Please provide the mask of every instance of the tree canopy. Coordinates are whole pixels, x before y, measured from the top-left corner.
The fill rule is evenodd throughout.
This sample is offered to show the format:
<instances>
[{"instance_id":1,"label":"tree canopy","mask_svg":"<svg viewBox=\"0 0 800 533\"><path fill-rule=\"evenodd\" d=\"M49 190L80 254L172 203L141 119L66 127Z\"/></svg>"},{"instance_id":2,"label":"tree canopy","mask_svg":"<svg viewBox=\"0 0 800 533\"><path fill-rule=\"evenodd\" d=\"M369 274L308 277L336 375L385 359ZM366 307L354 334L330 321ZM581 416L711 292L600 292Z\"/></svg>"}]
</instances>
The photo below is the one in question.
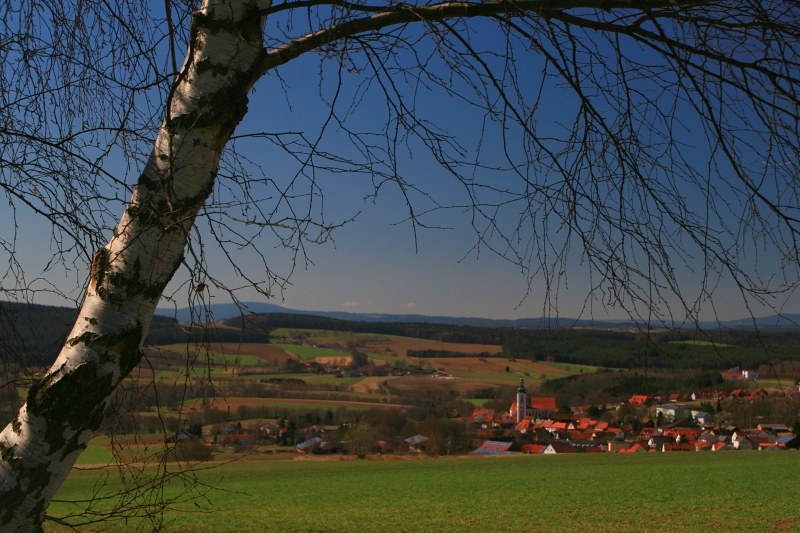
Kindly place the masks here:
<instances>
[{"instance_id":1,"label":"tree canopy","mask_svg":"<svg viewBox=\"0 0 800 533\"><path fill-rule=\"evenodd\" d=\"M0 436L0 526L9 531L36 531L56 488L101 422L109 398L137 363L155 306L178 270L190 302L207 302L208 290L225 290L224 283L208 268L203 249L208 238L222 247L243 284L268 296L284 289L293 266L277 271L265 247L288 249L294 265L306 263L307 244L323 242L349 218L327 219L320 183L328 176L364 176L374 197L390 187L399 192L413 230L435 225L441 212L467 213L476 252L490 251L517 266L529 282L546 286L545 312L557 314L560 295L577 263L588 278L587 309L598 304L620 308L645 324L694 322L728 279L746 304L779 310L798 287L798 40L800 7L790 1L544 0L409 3L330 0L300 0L272 5L265 0L166 1L162 12L146 2L5 2L0 3L0 137L0 186L9 204L8 221L31 212L51 225L54 256L42 272L62 268L87 284L81 311L54 366L32 385L28 403ZM277 90L291 65L300 63L328 110L316 120L317 131L279 130L245 131L235 130L251 107L292 105L293 89ZM25 231L14 221L0 237L0 249L9 262L1 289L8 299L31 300L38 290L65 293L48 275L29 281L18 247ZM254 145L282 160L280 179L247 157ZM432 180L411 161L416 153L437 164L443 178ZM437 110L437 98L465 109L465 118ZM108 169L120 163L138 176L136 183Z\"/></svg>"}]
</instances>

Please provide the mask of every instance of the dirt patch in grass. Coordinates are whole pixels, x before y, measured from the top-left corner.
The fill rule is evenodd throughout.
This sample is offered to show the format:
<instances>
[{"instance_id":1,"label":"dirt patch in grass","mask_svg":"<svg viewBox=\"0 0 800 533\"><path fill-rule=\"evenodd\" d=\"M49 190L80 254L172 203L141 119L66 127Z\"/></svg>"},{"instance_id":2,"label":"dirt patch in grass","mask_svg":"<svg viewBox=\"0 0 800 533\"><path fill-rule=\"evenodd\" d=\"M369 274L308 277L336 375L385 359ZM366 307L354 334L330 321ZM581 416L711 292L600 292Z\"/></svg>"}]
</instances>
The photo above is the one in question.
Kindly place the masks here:
<instances>
[{"instance_id":1,"label":"dirt patch in grass","mask_svg":"<svg viewBox=\"0 0 800 533\"><path fill-rule=\"evenodd\" d=\"M347 356L345 357L318 357L313 360L316 362L322 364L337 366L349 366L352 362L352 357Z\"/></svg>"}]
</instances>

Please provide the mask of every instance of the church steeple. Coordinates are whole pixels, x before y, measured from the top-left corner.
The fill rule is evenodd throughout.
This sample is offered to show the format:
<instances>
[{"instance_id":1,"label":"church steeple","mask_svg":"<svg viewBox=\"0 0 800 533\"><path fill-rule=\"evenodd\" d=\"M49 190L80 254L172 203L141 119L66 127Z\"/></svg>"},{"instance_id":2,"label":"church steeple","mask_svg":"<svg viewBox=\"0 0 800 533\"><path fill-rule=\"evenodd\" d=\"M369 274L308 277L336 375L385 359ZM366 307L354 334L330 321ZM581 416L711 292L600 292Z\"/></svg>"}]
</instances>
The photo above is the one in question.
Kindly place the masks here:
<instances>
[{"instance_id":1,"label":"church steeple","mask_svg":"<svg viewBox=\"0 0 800 533\"><path fill-rule=\"evenodd\" d=\"M522 422L526 416L527 412L527 396L523 378L520 378L520 385L517 391L516 412L516 419L517 423Z\"/></svg>"}]
</instances>

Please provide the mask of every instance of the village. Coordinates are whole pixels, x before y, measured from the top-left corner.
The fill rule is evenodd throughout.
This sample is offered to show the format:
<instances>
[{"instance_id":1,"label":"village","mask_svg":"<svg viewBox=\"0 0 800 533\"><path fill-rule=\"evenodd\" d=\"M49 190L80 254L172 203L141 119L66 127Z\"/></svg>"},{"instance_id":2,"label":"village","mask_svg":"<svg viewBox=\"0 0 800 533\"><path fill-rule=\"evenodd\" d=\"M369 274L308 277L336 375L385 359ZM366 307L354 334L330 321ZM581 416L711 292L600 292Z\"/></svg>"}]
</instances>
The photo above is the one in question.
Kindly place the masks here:
<instances>
[{"instance_id":1,"label":"village","mask_svg":"<svg viewBox=\"0 0 800 533\"><path fill-rule=\"evenodd\" d=\"M594 406L574 412L558 407L555 397L529 396L521 378L515 400L504 412L489 408L475 408L471 415L449 420L451 431L444 446L441 437L419 433L408 436L393 434L394 439L386 438L366 422L336 424L330 410L324 420L307 417L305 421L314 423L302 428L295 420L282 419L276 422L248 428L231 424L212 429L214 444L258 450L258 445L272 442L281 444L281 449L269 449L266 453L293 453L307 455L325 455L354 452L361 456L369 454L422 455L436 456L453 454L498 455L584 453L627 453L693 451L780 451L800 448L799 428L764 421L765 416L756 415L746 427L725 424L715 418L724 410L788 403L795 407L800 400L800 386L794 384L781 389L749 388L747 381L753 382L758 378L755 372L732 369L722 375L735 376L739 389L699 390L689 394L652 395L636 394L618 405L601 408ZM184 431L179 440L187 441L198 436ZM438 380L446 376L436 373L432 377ZM460 439L461 446L454 444L453 439Z\"/></svg>"},{"instance_id":2,"label":"village","mask_svg":"<svg viewBox=\"0 0 800 533\"><path fill-rule=\"evenodd\" d=\"M764 450L774 451L800 448L800 438L784 424L759 423L756 427L742 428L715 424L714 415L697 407L697 401L708 401L736 403L765 402L778 399L762 388L695 392L689 397L673 394L666 398L659 395L635 395L616 409L633 409L648 413L655 412L655 419L649 418L639 430L634 424L602 421L580 414L558 413L554 398L528 396L521 380L516 401L507 412L497 414L490 410L476 409L469 421L480 426L486 436L493 432L513 440L490 438L472 453L479 454L537 453L548 454L577 453L623 453L691 451ZM782 398L796 403L800 398L798 386L791 386L782 391L774 391ZM524 444L514 449L518 441L531 441Z\"/></svg>"}]
</instances>

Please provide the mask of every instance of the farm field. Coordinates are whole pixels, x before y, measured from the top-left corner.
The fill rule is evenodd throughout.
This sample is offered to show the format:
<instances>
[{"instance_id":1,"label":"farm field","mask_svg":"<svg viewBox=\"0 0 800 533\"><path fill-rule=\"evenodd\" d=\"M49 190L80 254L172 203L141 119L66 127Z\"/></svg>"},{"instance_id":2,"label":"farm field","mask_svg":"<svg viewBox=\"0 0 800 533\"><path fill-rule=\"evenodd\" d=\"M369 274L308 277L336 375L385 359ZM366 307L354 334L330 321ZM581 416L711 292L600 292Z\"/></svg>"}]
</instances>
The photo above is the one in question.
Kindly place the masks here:
<instances>
[{"instance_id":1,"label":"farm field","mask_svg":"<svg viewBox=\"0 0 800 533\"><path fill-rule=\"evenodd\" d=\"M282 407L298 409L317 409L330 408L334 409L342 407L349 409L356 409L361 410L386 408L395 409L406 407L398 404L359 401L343 400L330 400L299 398L276 398L244 397L231 397L223 399L218 399L215 404L216 409L224 409L229 408L233 412L240 407L258 407L263 406ZM187 406L191 407L192 402L187 402Z\"/></svg>"},{"instance_id":2,"label":"farm field","mask_svg":"<svg viewBox=\"0 0 800 533\"><path fill-rule=\"evenodd\" d=\"M284 344L276 344L276 346L294 355L301 360L316 360L319 362L329 362L327 361L319 361L320 358L328 360L332 363L335 361L342 361L338 364L349 364L351 358L349 354L325 348L320 348L302 345Z\"/></svg>"},{"instance_id":3,"label":"farm field","mask_svg":"<svg viewBox=\"0 0 800 533\"><path fill-rule=\"evenodd\" d=\"M278 345L254 343L213 343L207 348L212 352L214 364L232 364L238 360L238 365L256 365L263 362L272 363L283 363L293 356ZM169 351L175 354L184 354L187 350L187 344L172 344L157 347L160 349ZM190 345L189 349L193 354L196 348ZM199 360L203 360L202 352Z\"/></svg>"},{"instance_id":4,"label":"farm field","mask_svg":"<svg viewBox=\"0 0 800 533\"><path fill-rule=\"evenodd\" d=\"M190 503L167 514L166 532L227 533L246 531L344 533L482 533L487 531L561 533L587 532L652 533L705 533L709 531L778 533L800 530L800 509L795 479L798 452L713 452L701 453L487 457L444 458L427 460L365 461L312 460L239 462L197 473L202 482L220 484L210 496L211 506L201 502L199 509ZM55 499L88 498L102 472L74 470ZM49 512L56 516L71 510L65 503L54 503ZM45 532L58 533L69 531L61 526L45 523ZM176 485L167 488L167 496L174 495L181 488ZM111 531L126 532L133 528L112 526Z\"/></svg>"},{"instance_id":5,"label":"farm field","mask_svg":"<svg viewBox=\"0 0 800 533\"><path fill-rule=\"evenodd\" d=\"M520 360L510 361L504 358L478 357L482 353L499 353L503 348L498 345L465 344L387 335L362 334L321 330L280 329L271 331L274 339L301 339L303 344L215 343L210 346L215 367L214 376L257 381L293 377L302 380L310 386L326 386L339 391L380 394L384 383L405 391L435 389L464 393L485 388L516 385L522 377L530 384L580 373L593 373L597 367ZM429 376L337 377L332 374L285 374L269 370L265 366L283 364L289 359L333 365L349 365L352 359L346 347L348 343L355 343L374 363L398 365L420 365L429 369L442 369L448 371L453 379L434 380ZM187 350L185 344L159 346L160 354L155 356L171 363L172 367L155 370L155 378L161 382L180 381L184 375L176 366L180 361L178 354ZM443 358L419 358L407 357L408 350L443 350L475 355L471 357Z\"/></svg>"}]
</instances>

